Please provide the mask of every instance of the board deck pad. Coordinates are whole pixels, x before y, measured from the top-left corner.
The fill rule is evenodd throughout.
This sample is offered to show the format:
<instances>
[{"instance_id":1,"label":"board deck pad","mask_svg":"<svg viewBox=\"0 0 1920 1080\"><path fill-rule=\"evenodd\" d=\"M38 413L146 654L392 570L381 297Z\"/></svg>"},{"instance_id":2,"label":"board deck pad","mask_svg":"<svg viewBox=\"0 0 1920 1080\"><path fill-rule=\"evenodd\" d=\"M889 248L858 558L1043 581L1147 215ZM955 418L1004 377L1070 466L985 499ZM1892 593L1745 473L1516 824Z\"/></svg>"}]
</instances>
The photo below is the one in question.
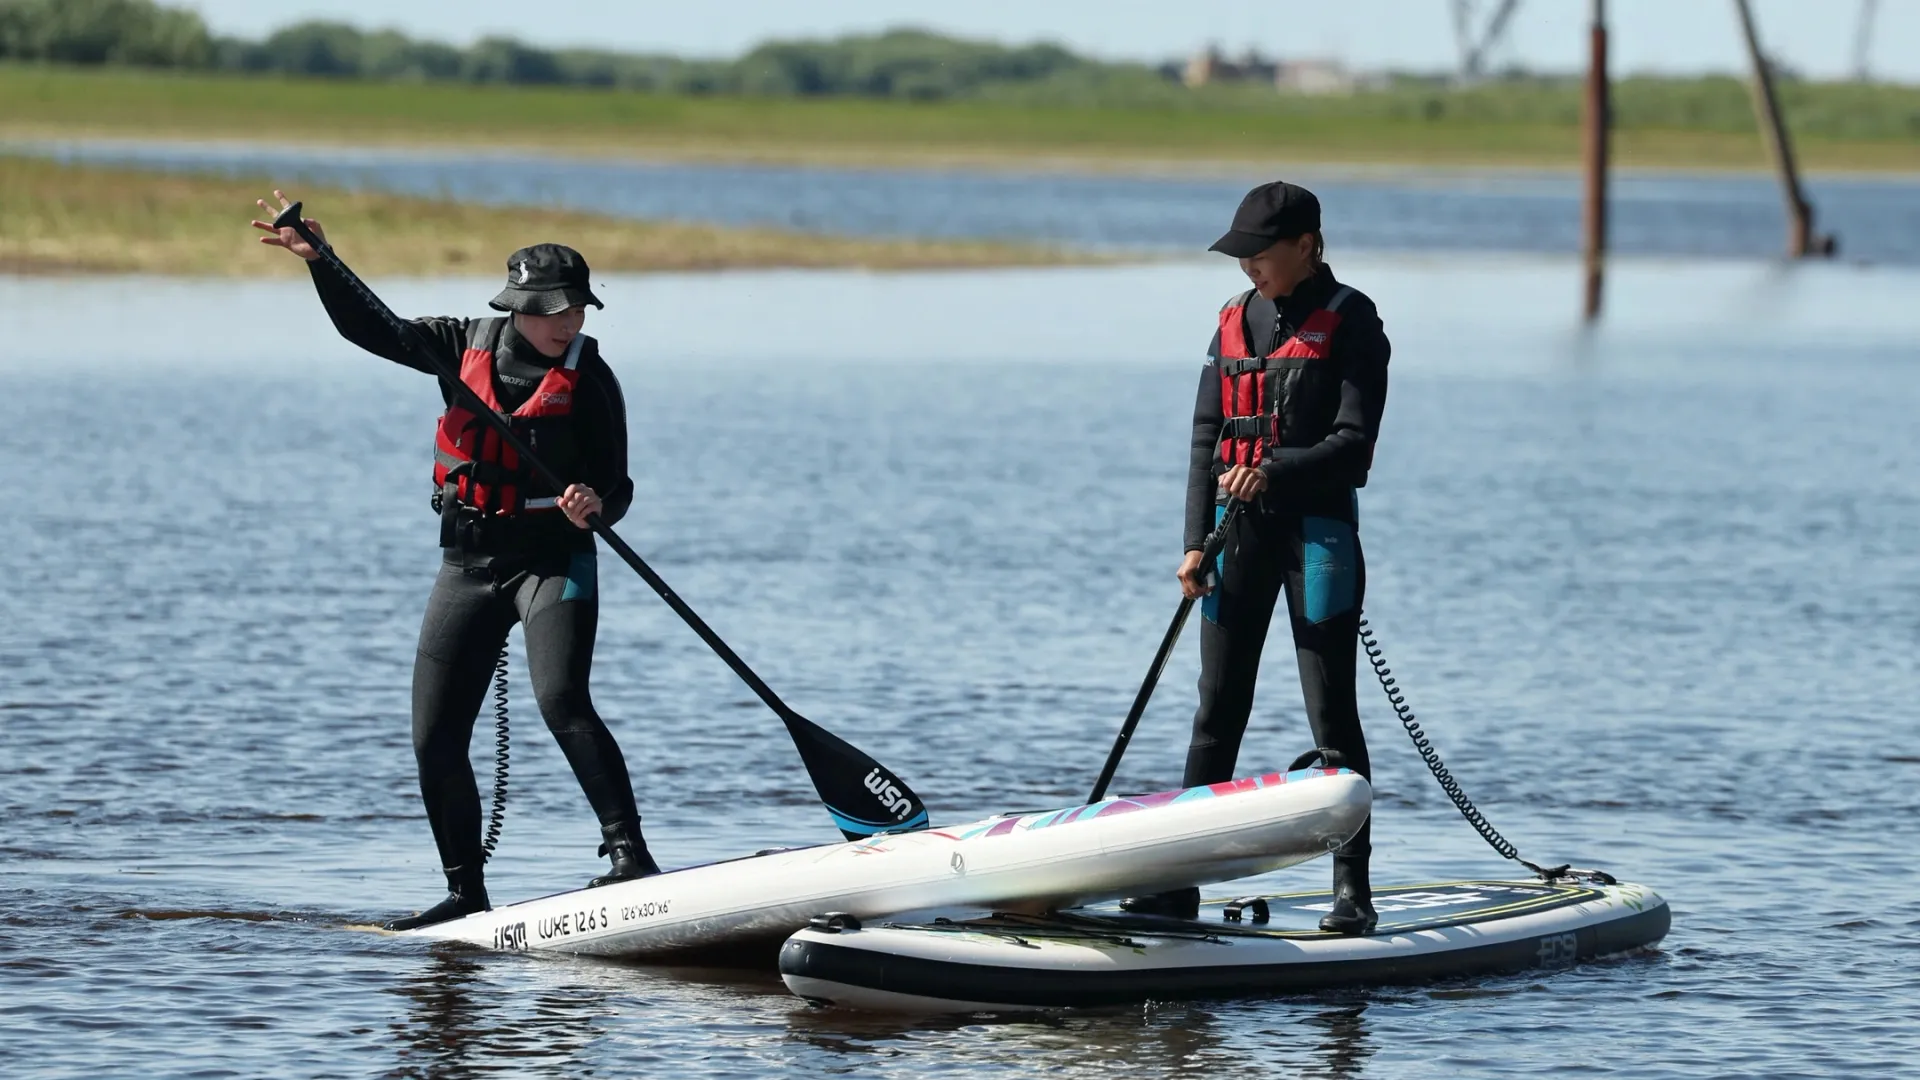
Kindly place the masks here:
<instances>
[{"instance_id":1,"label":"board deck pad","mask_svg":"<svg viewBox=\"0 0 1920 1080\"><path fill-rule=\"evenodd\" d=\"M1472 881L1385 887L1373 891L1373 902L1379 921L1374 935L1409 933L1441 926L1457 926L1582 903L1601 898L1601 891L1584 883L1527 883L1508 881ZM1298 938L1339 937L1319 929L1318 920L1331 910L1334 898L1330 890L1263 896L1269 920L1260 924L1251 904L1242 904L1238 921L1225 918L1226 909L1240 899L1217 898L1204 903L1195 921L1126 913L1113 904L1075 910L1066 922L1076 922L1083 918L1113 923L1116 928L1161 931L1189 928L1251 936Z\"/></svg>"}]
</instances>

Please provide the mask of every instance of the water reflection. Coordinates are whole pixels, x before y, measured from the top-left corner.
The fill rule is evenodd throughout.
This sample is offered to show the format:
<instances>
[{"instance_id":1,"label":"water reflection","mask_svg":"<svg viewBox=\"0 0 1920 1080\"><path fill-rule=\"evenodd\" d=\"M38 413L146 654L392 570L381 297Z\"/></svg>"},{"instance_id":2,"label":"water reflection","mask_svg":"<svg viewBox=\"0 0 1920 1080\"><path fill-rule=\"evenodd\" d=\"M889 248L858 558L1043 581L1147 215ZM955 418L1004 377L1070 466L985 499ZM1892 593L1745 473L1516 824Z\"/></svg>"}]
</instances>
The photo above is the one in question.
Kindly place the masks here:
<instances>
[{"instance_id":1,"label":"water reflection","mask_svg":"<svg viewBox=\"0 0 1920 1080\"><path fill-rule=\"evenodd\" d=\"M528 995L505 992L499 980L488 978L487 964L472 955L438 950L417 973L406 976L390 992L406 999L406 1010L396 1015L392 1024L400 1063L385 1076L421 1080L449 1080L508 1072L537 1071L538 1067L569 1061L590 1043L595 1033L587 1018L603 1007L604 997L594 992L543 991Z\"/></svg>"},{"instance_id":2,"label":"water reflection","mask_svg":"<svg viewBox=\"0 0 1920 1080\"><path fill-rule=\"evenodd\" d=\"M644 1064L707 1058L715 1040L751 1055L797 1003L771 970L642 966L587 958L484 954L459 946L444 946L400 976L392 990L406 1005L391 1023L398 1062L383 1076L443 1080L482 1076L594 1072L616 1061L630 1070Z\"/></svg>"},{"instance_id":3,"label":"water reflection","mask_svg":"<svg viewBox=\"0 0 1920 1080\"><path fill-rule=\"evenodd\" d=\"M1366 1005L1362 1004L1324 1009L1306 1020L1306 1027L1321 1029L1320 1039L1314 1047L1324 1058L1325 1070L1306 1074L1337 1078L1360 1076L1360 1070L1375 1053L1365 1019Z\"/></svg>"},{"instance_id":4,"label":"water reflection","mask_svg":"<svg viewBox=\"0 0 1920 1080\"><path fill-rule=\"evenodd\" d=\"M837 1070L855 1068L862 1060L892 1057L913 1048L949 1047L968 1067L988 1074L1033 1072L1041 1068L1058 1075L1108 1075L1119 1067L1154 1076L1194 1070L1248 1070L1257 1075L1284 1069L1301 1076L1343 1078L1359 1076L1377 1051L1366 1020L1366 1000L1325 1003L1283 1001L1264 1003L1164 1003L1050 1014L895 1017L813 1006L796 1007L788 1019L789 1042L824 1052ZM1257 1028L1245 1025L1252 1015L1260 1018ZM1278 1027L1272 1022L1276 1012L1286 1019Z\"/></svg>"}]
</instances>

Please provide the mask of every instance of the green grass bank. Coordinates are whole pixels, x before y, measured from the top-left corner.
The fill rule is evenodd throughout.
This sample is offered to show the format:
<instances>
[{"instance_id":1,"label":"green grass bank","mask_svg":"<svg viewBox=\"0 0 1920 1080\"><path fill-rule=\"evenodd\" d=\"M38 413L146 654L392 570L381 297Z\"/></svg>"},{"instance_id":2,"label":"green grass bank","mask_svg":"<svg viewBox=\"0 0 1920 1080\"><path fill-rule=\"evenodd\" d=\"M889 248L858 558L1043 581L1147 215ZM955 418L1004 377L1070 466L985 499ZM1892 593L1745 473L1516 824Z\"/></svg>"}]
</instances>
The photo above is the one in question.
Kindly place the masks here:
<instances>
[{"instance_id":1,"label":"green grass bank","mask_svg":"<svg viewBox=\"0 0 1920 1080\"><path fill-rule=\"evenodd\" d=\"M373 275L498 275L511 251L537 241L562 241L583 250L597 271L674 271L782 267L905 269L1024 266L1105 261L1036 245L962 241L876 240L621 219L554 210L484 207L456 202L309 187L292 191L358 270ZM257 242L255 199L269 196L273 183L60 164L0 154L0 273L107 272L255 278L304 274L301 260Z\"/></svg>"},{"instance_id":2,"label":"green grass bank","mask_svg":"<svg viewBox=\"0 0 1920 1080\"><path fill-rule=\"evenodd\" d=\"M964 100L921 103L867 99L705 97L579 89L380 82L0 65L0 137L113 136L314 140L345 144L510 145L594 154L859 164L1031 166L1122 170L1211 165L1352 163L1571 167L1579 161L1578 90L1558 83L1493 84L1468 90L1401 88L1344 96L1302 97L1240 91L1192 95L1185 103L1082 107L1007 100ZM1743 86L1733 79L1624 81L1616 90L1618 162L1626 167L1761 168L1767 164ZM1920 170L1920 88L1789 83L1783 93L1805 166L1817 170Z\"/></svg>"}]
</instances>

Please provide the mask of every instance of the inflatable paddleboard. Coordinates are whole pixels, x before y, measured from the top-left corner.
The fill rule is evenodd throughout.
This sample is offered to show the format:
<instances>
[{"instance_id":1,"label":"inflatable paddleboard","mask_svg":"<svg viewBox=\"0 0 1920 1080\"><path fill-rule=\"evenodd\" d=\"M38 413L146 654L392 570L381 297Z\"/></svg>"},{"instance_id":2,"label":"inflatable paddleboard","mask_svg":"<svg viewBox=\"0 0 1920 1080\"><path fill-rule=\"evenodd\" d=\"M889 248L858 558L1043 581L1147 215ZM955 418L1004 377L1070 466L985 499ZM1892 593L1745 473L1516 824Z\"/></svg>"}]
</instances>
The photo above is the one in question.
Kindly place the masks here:
<instances>
[{"instance_id":1,"label":"inflatable paddleboard","mask_svg":"<svg viewBox=\"0 0 1920 1080\"><path fill-rule=\"evenodd\" d=\"M1018 1011L1194 998L1274 995L1350 985L1403 983L1560 967L1653 944L1665 936L1671 920L1666 902L1644 886L1610 882L1472 881L1376 889L1374 896L1381 923L1371 937L1346 937L1321 932L1316 922L1332 905L1331 893L1307 893L1207 903L1196 921L1131 915L1109 906L1036 917L1006 913L857 927L853 919L819 920L783 945L779 969L792 992L817 1002L866 1009L918 1012Z\"/></svg>"},{"instance_id":2,"label":"inflatable paddleboard","mask_svg":"<svg viewBox=\"0 0 1920 1080\"><path fill-rule=\"evenodd\" d=\"M1370 812L1371 792L1366 780L1346 769L1313 768L1039 813L1001 815L966 825L876 836L853 842L777 851L519 903L407 932L402 937L458 941L502 950L542 950L630 958L764 945L770 949L821 913L844 912L863 919L934 907L996 908L1039 912L1146 892L1217 882L1270 871L1322 855L1357 832Z\"/></svg>"}]
</instances>

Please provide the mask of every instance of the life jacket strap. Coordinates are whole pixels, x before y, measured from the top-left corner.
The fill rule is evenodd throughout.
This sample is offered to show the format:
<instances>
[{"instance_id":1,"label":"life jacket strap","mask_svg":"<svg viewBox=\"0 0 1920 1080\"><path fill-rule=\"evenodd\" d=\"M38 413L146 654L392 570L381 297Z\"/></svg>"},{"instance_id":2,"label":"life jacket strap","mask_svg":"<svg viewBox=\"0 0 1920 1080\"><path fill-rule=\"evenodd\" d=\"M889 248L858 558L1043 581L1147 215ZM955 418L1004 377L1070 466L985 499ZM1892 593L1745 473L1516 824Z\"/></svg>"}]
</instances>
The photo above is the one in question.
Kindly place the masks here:
<instances>
[{"instance_id":1,"label":"life jacket strap","mask_svg":"<svg viewBox=\"0 0 1920 1080\"><path fill-rule=\"evenodd\" d=\"M1221 429L1221 438L1234 440L1251 439L1271 439L1274 431L1274 417L1270 412L1256 415L1231 417L1224 419Z\"/></svg>"},{"instance_id":2,"label":"life jacket strap","mask_svg":"<svg viewBox=\"0 0 1920 1080\"><path fill-rule=\"evenodd\" d=\"M455 511L473 509L459 500L458 477L450 472L446 483L440 487L435 507L443 512L451 506ZM518 499L518 506L507 513L548 511L558 509L558 496ZM499 510L486 516L499 516ZM481 479L482 486L490 486ZM499 487L492 487L496 492ZM483 464L481 468L489 468Z\"/></svg>"},{"instance_id":3,"label":"life jacket strap","mask_svg":"<svg viewBox=\"0 0 1920 1080\"><path fill-rule=\"evenodd\" d=\"M446 479L450 481L462 476L466 477L473 483L489 488L495 488L511 485L519 486L527 481L529 474L521 470L509 469L495 462L475 461L460 461L447 468Z\"/></svg>"}]
</instances>

